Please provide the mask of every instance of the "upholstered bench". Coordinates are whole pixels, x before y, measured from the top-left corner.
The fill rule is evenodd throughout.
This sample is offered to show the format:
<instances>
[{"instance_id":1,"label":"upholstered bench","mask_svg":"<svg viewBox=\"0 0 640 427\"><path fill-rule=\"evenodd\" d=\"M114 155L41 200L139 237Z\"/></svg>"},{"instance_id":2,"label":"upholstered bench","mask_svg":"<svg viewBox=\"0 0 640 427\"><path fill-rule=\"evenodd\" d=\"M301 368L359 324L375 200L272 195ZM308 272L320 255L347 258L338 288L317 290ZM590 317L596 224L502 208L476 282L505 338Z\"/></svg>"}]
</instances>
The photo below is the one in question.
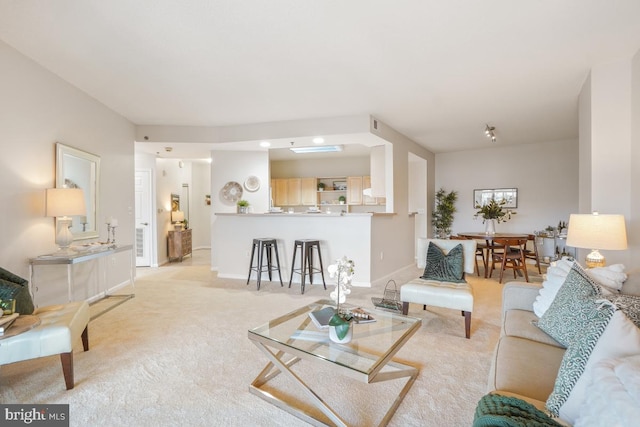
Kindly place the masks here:
<instances>
[{"instance_id":1,"label":"upholstered bench","mask_svg":"<svg viewBox=\"0 0 640 427\"><path fill-rule=\"evenodd\" d=\"M89 305L84 301L60 305L48 306L36 310L33 314L40 318L40 324L33 329L17 335L0 340L0 365L60 354L63 372L67 389L72 389L74 385L73 354L73 345L81 336L84 350L88 351L88 325L90 318Z\"/></svg>"},{"instance_id":2,"label":"upholstered bench","mask_svg":"<svg viewBox=\"0 0 640 427\"><path fill-rule=\"evenodd\" d=\"M465 318L465 334L466 338L470 338L470 334L471 314L473 311L474 298L471 286L467 283L438 282L430 280L426 280L418 278L406 284L401 287L401 300L403 304L403 314L408 314L409 303L415 303L422 304L425 310L427 305L438 307L460 310Z\"/></svg>"},{"instance_id":3,"label":"upholstered bench","mask_svg":"<svg viewBox=\"0 0 640 427\"><path fill-rule=\"evenodd\" d=\"M465 338L470 338L471 312L473 312L474 300L473 291L470 285L465 281L457 282L441 281L430 279L417 278L401 286L400 293L400 299L403 304L403 314L408 315L409 303L421 304L425 310L427 305L438 307L460 310L465 318ZM460 272L473 273L475 269L475 258L476 242L472 240L453 240L431 239L427 243L432 242L444 251L448 252L458 244L462 245L463 261ZM427 255L427 267L430 261Z\"/></svg>"}]
</instances>

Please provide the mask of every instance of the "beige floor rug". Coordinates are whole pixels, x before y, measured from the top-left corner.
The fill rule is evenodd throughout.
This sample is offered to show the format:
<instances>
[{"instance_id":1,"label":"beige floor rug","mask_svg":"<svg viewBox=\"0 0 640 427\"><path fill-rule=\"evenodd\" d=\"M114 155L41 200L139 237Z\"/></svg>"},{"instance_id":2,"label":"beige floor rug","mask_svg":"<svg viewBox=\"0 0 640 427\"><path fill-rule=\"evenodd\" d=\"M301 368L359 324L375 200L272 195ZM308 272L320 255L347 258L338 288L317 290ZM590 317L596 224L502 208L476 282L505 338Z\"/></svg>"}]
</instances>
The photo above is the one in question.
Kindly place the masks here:
<instances>
[{"instance_id":1,"label":"beige floor rug","mask_svg":"<svg viewBox=\"0 0 640 427\"><path fill-rule=\"evenodd\" d=\"M76 387L65 391L59 357L50 357L3 366L0 370L0 402L5 403L70 403L70 425L75 426L299 426L307 424L248 392L248 386L266 364L266 357L247 339L247 330L303 305L328 296L332 286L326 292L321 285L308 286L303 296L298 285L280 287L279 282L265 282L258 292L254 280L247 287L244 280L219 280L207 267L209 251L196 251L193 258L160 268L139 270L134 298L98 317L90 323L90 351L84 353L79 342L74 353ZM470 340L464 339L464 319L457 311L411 305L409 315L422 318L422 326L397 355L398 360L419 367L421 373L389 424L393 426L467 426L471 424L476 403L485 392L491 356L499 334L501 285L494 281L468 276L476 294ZM353 425L376 425L401 387L400 383L365 384L335 376L314 363L302 362L295 365L296 372ZM372 308L370 297L382 295L383 289L354 288L348 302ZM299 390L280 374L273 382L290 399L300 399ZM395 278L399 285L422 272L416 268L404 277ZM91 309L101 311L102 302ZM542 281L536 274L532 281Z\"/></svg>"}]
</instances>

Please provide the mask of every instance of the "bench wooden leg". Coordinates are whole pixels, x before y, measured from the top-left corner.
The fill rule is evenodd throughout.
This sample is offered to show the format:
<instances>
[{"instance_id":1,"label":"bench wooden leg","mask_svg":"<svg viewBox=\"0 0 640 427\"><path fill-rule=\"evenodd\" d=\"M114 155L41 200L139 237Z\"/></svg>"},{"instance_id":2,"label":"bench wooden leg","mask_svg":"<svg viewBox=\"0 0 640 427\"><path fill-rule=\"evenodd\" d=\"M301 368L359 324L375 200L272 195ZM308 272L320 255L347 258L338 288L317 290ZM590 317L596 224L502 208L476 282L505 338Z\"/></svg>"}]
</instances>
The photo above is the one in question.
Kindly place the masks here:
<instances>
[{"instance_id":1,"label":"bench wooden leg","mask_svg":"<svg viewBox=\"0 0 640 427\"><path fill-rule=\"evenodd\" d=\"M465 321L465 335L468 340L470 337L471 314L471 312L467 311L466 311L464 311Z\"/></svg>"},{"instance_id":2,"label":"bench wooden leg","mask_svg":"<svg viewBox=\"0 0 640 427\"><path fill-rule=\"evenodd\" d=\"M409 302L403 302L402 305L402 313L403 315L407 315L408 314Z\"/></svg>"},{"instance_id":3,"label":"bench wooden leg","mask_svg":"<svg viewBox=\"0 0 640 427\"><path fill-rule=\"evenodd\" d=\"M62 365L63 373L65 380L66 385L66 389L69 390L74 388L74 380L73 357L73 351L69 352L60 354Z\"/></svg>"},{"instance_id":4,"label":"bench wooden leg","mask_svg":"<svg viewBox=\"0 0 640 427\"><path fill-rule=\"evenodd\" d=\"M60 356L62 365L63 373L67 390L73 389L75 384L74 380L73 355L73 351L66 353L61 353ZM83 346L84 351L89 351L88 330L88 324L83 331L81 335Z\"/></svg>"},{"instance_id":5,"label":"bench wooden leg","mask_svg":"<svg viewBox=\"0 0 640 427\"><path fill-rule=\"evenodd\" d=\"M83 345L84 352L89 350L88 329L88 324L83 331L81 336Z\"/></svg>"}]
</instances>

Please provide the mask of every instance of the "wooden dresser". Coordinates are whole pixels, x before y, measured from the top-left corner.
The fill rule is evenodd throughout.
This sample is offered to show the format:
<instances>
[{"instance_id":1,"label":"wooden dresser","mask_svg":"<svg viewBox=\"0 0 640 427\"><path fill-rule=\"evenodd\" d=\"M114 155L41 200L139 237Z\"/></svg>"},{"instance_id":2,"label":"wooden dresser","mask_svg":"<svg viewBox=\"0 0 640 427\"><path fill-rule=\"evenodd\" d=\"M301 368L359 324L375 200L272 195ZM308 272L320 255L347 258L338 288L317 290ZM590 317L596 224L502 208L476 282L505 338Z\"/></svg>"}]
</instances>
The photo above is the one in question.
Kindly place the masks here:
<instances>
[{"instance_id":1,"label":"wooden dresser","mask_svg":"<svg viewBox=\"0 0 640 427\"><path fill-rule=\"evenodd\" d=\"M168 232L168 253L169 261L175 261L179 260L182 261L183 257L192 253L192 229L187 229L185 230L174 230Z\"/></svg>"}]
</instances>

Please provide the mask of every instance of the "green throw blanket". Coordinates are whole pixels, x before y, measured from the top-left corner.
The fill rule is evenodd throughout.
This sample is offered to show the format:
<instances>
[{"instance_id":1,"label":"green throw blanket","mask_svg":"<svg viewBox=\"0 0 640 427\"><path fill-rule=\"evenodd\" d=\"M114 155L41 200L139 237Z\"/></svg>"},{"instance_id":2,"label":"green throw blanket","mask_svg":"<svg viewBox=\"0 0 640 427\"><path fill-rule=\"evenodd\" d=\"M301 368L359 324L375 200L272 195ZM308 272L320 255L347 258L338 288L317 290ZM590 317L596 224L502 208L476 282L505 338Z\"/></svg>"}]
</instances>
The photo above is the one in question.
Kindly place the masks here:
<instances>
[{"instance_id":1,"label":"green throw blanket","mask_svg":"<svg viewBox=\"0 0 640 427\"><path fill-rule=\"evenodd\" d=\"M561 425L531 404L521 399L495 394L489 394L482 397L478 403L476 408L473 427L559 427Z\"/></svg>"}]
</instances>

